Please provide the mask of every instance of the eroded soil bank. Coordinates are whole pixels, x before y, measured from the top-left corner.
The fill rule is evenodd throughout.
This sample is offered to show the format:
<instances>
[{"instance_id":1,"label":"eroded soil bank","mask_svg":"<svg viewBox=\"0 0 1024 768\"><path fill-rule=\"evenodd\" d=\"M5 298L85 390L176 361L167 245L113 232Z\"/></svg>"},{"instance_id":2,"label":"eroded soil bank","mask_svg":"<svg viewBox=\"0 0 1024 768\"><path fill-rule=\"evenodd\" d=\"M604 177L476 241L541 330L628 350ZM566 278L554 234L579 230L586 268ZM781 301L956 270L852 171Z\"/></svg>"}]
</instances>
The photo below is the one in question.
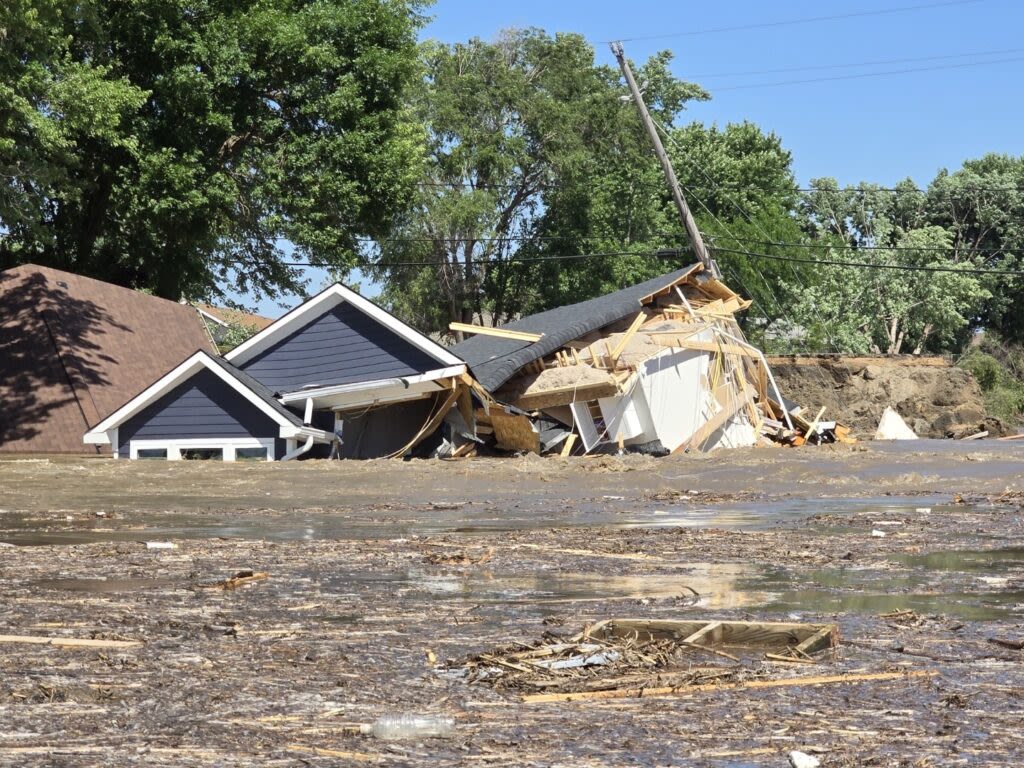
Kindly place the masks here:
<instances>
[{"instance_id":1,"label":"eroded soil bank","mask_svg":"<svg viewBox=\"0 0 1024 768\"><path fill-rule=\"evenodd\" d=\"M1003 443L925 444L847 449L765 450L653 461L645 458L279 465L0 462L0 549L0 634L141 641L137 648L97 649L3 643L0 659L0 765L657 765L782 766L793 748L813 754L826 766L1016 765L1020 764L1024 652L1012 646L1024 638L1024 519L1020 507L1022 448ZM928 675L853 683L676 693L666 696L527 705L516 691L468 682L458 673L467 658L489 649L574 634L590 622L616 617L836 622L844 642L813 665L745 660L732 679L743 681L911 671ZM391 711L449 714L457 720L455 738L389 743L353 731ZM242 571L265 572L269 577L227 591L216 584ZM173 542L174 549L147 549L146 541ZM695 650L694 667L710 661Z\"/></svg>"}]
</instances>

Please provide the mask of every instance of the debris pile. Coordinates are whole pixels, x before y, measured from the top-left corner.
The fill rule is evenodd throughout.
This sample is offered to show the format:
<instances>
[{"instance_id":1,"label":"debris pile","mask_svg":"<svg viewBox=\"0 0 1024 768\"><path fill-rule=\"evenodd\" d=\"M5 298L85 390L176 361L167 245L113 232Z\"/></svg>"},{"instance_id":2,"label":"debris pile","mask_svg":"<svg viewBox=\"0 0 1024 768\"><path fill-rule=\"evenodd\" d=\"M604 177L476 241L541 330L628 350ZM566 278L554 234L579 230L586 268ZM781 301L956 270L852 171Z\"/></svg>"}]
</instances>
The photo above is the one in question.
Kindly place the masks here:
<instances>
[{"instance_id":1,"label":"debris pile","mask_svg":"<svg viewBox=\"0 0 1024 768\"><path fill-rule=\"evenodd\" d=\"M534 315L498 329L461 325L455 330L479 334L452 349L466 359L476 377L497 403L475 410L476 434L485 444L502 450L569 455L614 450L647 453L654 455L764 444L802 445L851 440L848 428L824 418L824 408L813 415L782 397L764 354L746 341L735 315L751 305L719 280L705 274L699 264L604 297Z\"/></svg>"},{"instance_id":2,"label":"debris pile","mask_svg":"<svg viewBox=\"0 0 1024 768\"><path fill-rule=\"evenodd\" d=\"M517 692L540 702L539 695L586 694L596 698L629 695L631 691L673 688L750 680L763 676L763 672L748 662L760 659L791 664L815 664L814 655L834 646L839 636L836 626L732 621L694 621L613 619L596 623L568 640L548 634L534 645L515 645L472 656L464 665L470 682L486 684L499 690Z\"/></svg>"}]
</instances>

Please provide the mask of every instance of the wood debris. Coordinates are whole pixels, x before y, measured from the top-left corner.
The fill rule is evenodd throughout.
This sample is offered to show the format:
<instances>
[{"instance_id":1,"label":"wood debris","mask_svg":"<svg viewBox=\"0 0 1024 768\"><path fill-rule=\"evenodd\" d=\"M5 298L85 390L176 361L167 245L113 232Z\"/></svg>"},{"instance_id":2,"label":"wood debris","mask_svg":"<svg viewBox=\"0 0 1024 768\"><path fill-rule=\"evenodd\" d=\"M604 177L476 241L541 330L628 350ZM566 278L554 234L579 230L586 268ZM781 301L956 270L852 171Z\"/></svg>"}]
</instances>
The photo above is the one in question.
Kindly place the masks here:
<instances>
[{"instance_id":1,"label":"wood debris","mask_svg":"<svg viewBox=\"0 0 1024 768\"><path fill-rule=\"evenodd\" d=\"M762 674L752 663L763 656L814 664L813 655L835 646L839 634L836 625L821 625L728 621L691 621L628 619L614 619L598 622L568 640L550 636L528 647L520 644L475 655L465 663L469 681L524 694L524 701L547 699L534 697L539 692L552 697L577 694L599 698L635 695L635 690L670 690L743 681Z\"/></svg>"},{"instance_id":2,"label":"wood debris","mask_svg":"<svg viewBox=\"0 0 1024 768\"><path fill-rule=\"evenodd\" d=\"M476 437L490 449L566 456L605 452L638 452L653 455L759 445L790 445L854 442L847 427L827 419L824 407L809 419L801 407L786 400L778 390L765 355L746 341L735 315L751 305L724 284L702 272L698 265L671 285L644 300L639 312L584 335L527 363L492 395L505 406L476 412ZM498 329L496 333L507 333L529 345L528 333Z\"/></svg>"}]
</instances>

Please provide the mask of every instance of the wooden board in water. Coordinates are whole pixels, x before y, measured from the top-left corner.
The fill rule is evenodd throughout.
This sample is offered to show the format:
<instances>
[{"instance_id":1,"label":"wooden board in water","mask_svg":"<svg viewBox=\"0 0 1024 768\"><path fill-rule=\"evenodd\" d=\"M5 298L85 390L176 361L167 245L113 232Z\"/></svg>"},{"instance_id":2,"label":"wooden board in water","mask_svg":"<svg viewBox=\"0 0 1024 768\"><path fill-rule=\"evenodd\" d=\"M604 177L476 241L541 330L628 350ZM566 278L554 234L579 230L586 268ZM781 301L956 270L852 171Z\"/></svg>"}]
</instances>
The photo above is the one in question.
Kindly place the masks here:
<instances>
[{"instance_id":1,"label":"wooden board in water","mask_svg":"<svg viewBox=\"0 0 1024 768\"><path fill-rule=\"evenodd\" d=\"M838 642L838 626L831 624L807 624L764 622L691 620L687 621L616 618L603 621L589 627L584 633L585 637L603 640L634 638L641 642L656 640L677 640L711 646L764 649L768 650L795 647L808 654L835 646Z\"/></svg>"}]
</instances>

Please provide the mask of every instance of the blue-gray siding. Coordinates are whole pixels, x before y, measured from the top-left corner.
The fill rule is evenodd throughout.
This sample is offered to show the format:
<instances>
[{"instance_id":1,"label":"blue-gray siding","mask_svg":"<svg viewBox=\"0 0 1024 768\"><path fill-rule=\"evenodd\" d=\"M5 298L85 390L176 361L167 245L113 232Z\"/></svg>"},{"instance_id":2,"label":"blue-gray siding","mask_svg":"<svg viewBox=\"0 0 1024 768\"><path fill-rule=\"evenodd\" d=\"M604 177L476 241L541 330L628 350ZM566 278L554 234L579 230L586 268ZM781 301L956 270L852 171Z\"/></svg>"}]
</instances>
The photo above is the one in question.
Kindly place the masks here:
<instances>
[{"instance_id":1,"label":"blue-gray siding","mask_svg":"<svg viewBox=\"0 0 1024 768\"><path fill-rule=\"evenodd\" d=\"M414 375L439 368L442 364L383 325L344 302L313 320L239 367L274 391L294 391L308 385L328 386Z\"/></svg>"},{"instance_id":2,"label":"blue-gray siding","mask_svg":"<svg viewBox=\"0 0 1024 768\"><path fill-rule=\"evenodd\" d=\"M118 440L122 457L129 456L129 443L131 439L167 439L241 437L276 438L280 432L278 424L211 371L203 369L128 420L119 427Z\"/></svg>"}]
</instances>

